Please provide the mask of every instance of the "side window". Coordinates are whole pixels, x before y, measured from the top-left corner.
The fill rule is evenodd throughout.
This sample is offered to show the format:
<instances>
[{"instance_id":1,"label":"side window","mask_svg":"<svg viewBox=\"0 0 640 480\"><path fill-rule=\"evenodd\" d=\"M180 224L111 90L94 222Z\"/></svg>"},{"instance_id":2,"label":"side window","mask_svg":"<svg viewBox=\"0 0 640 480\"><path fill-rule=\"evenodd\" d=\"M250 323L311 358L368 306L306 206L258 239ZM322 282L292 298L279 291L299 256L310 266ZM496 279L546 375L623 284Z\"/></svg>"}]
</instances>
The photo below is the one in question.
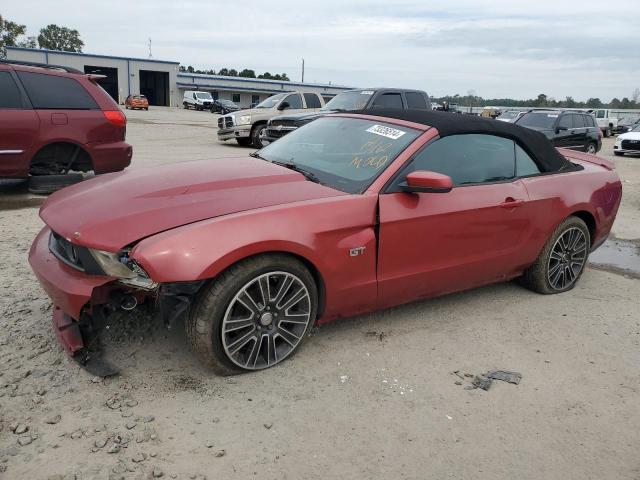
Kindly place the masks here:
<instances>
[{"instance_id":1,"label":"side window","mask_svg":"<svg viewBox=\"0 0 640 480\"><path fill-rule=\"evenodd\" d=\"M585 128L585 124L584 115L574 114L573 117L573 128Z\"/></svg>"},{"instance_id":2,"label":"side window","mask_svg":"<svg viewBox=\"0 0 640 480\"><path fill-rule=\"evenodd\" d=\"M4 71L0 73L0 109L22 109L23 107L21 96L20 92L11 75L10 72Z\"/></svg>"},{"instance_id":3,"label":"side window","mask_svg":"<svg viewBox=\"0 0 640 480\"><path fill-rule=\"evenodd\" d=\"M403 108L402 98L400 93L384 93L376 98L372 106L375 108L376 107Z\"/></svg>"},{"instance_id":4,"label":"side window","mask_svg":"<svg viewBox=\"0 0 640 480\"><path fill-rule=\"evenodd\" d=\"M95 101L79 82L72 78L37 73L25 72L17 72L20 79L27 92L32 104L35 109L72 109L83 110L100 109Z\"/></svg>"},{"instance_id":5,"label":"side window","mask_svg":"<svg viewBox=\"0 0 640 480\"><path fill-rule=\"evenodd\" d=\"M321 108L321 104L319 99L317 95L312 93L303 93L306 105L306 108Z\"/></svg>"},{"instance_id":6,"label":"side window","mask_svg":"<svg viewBox=\"0 0 640 480\"><path fill-rule=\"evenodd\" d=\"M587 126L596 127L596 125L594 117L592 115L588 115L584 117L586 117L586 120Z\"/></svg>"},{"instance_id":7,"label":"side window","mask_svg":"<svg viewBox=\"0 0 640 480\"><path fill-rule=\"evenodd\" d=\"M596 114L596 118L606 118L605 114L605 110L598 110Z\"/></svg>"},{"instance_id":8,"label":"side window","mask_svg":"<svg viewBox=\"0 0 640 480\"><path fill-rule=\"evenodd\" d=\"M439 139L425 147L403 171L394 183L392 189L405 180L406 174L419 170L433 171L447 175L451 177L455 186L469 184L488 183L512 179L516 175L514 141L497 136L478 134L465 134L449 136Z\"/></svg>"},{"instance_id":9,"label":"side window","mask_svg":"<svg viewBox=\"0 0 640 480\"><path fill-rule=\"evenodd\" d=\"M540 172L539 168L531 158L519 145L515 144L516 168L516 172L518 177L528 176L530 175L539 174Z\"/></svg>"},{"instance_id":10,"label":"side window","mask_svg":"<svg viewBox=\"0 0 640 480\"><path fill-rule=\"evenodd\" d=\"M568 115L564 114L566 115L561 115L558 125L559 129L561 127L568 129L572 128L573 125L572 120L572 115Z\"/></svg>"},{"instance_id":11,"label":"side window","mask_svg":"<svg viewBox=\"0 0 640 480\"><path fill-rule=\"evenodd\" d=\"M408 108L423 109L427 109L427 105L423 95L417 92L405 92L405 97L407 101Z\"/></svg>"},{"instance_id":12,"label":"side window","mask_svg":"<svg viewBox=\"0 0 640 480\"><path fill-rule=\"evenodd\" d=\"M289 109L302 109L302 103L301 96L298 94L292 94L283 99L290 105L286 108Z\"/></svg>"}]
</instances>

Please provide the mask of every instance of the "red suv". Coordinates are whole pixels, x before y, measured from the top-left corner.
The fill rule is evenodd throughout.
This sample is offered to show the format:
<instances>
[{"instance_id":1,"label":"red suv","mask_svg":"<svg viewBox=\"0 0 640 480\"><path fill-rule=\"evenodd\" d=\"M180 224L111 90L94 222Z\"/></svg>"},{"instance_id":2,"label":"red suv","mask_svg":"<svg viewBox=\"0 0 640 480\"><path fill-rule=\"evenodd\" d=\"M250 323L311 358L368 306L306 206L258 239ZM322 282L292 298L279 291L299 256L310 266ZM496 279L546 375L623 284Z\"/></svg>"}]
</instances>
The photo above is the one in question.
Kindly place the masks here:
<instances>
[{"instance_id":1,"label":"red suv","mask_svg":"<svg viewBox=\"0 0 640 480\"><path fill-rule=\"evenodd\" d=\"M35 193L48 193L83 178L80 172L92 171L96 174L120 171L129 165L132 157L132 147L124 141L126 132L126 117L117 104L96 82L102 76L85 74L73 68L0 60L0 178L29 178L29 189Z\"/></svg>"}]
</instances>

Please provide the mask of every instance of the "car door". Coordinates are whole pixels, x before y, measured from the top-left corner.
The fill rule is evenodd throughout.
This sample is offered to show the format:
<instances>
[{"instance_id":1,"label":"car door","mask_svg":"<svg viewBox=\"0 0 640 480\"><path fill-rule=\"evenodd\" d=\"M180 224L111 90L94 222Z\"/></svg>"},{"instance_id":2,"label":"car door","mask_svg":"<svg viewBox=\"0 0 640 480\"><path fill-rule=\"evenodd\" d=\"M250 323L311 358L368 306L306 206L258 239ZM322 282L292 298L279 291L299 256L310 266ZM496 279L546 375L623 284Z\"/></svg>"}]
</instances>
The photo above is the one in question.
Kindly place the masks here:
<instances>
[{"instance_id":1,"label":"car door","mask_svg":"<svg viewBox=\"0 0 640 480\"><path fill-rule=\"evenodd\" d=\"M313 93L304 93L305 107L305 111L318 111L322 106L321 100L317 94Z\"/></svg>"},{"instance_id":2,"label":"car door","mask_svg":"<svg viewBox=\"0 0 640 480\"><path fill-rule=\"evenodd\" d=\"M573 125L572 132L572 144L571 148L578 150L582 150L586 151L587 147L588 139L587 131L588 132L585 122L584 116L580 114L572 114Z\"/></svg>"},{"instance_id":3,"label":"car door","mask_svg":"<svg viewBox=\"0 0 640 480\"><path fill-rule=\"evenodd\" d=\"M39 132L39 118L29 103L15 79L12 70L0 70L0 177L27 176L33 146Z\"/></svg>"},{"instance_id":4,"label":"car door","mask_svg":"<svg viewBox=\"0 0 640 480\"><path fill-rule=\"evenodd\" d=\"M571 114L561 114L556 124L552 142L556 147L571 148L573 144L574 140L572 139L573 133L573 122Z\"/></svg>"},{"instance_id":5,"label":"car door","mask_svg":"<svg viewBox=\"0 0 640 480\"><path fill-rule=\"evenodd\" d=\"M283 101L284 102L288 103L288 105L283 111L288 114L303 113L306 111L304 108L301 95L298 93L294 93L287 96Z\"/></svg>"},{"instance_id":6,"label":"car door","mask_svg":"<svg viewBox=\"0 0 640 480\"><path fill-rule=\"evenodd\" d=\"M379 199L379 219L380 223L378 273L380 303L384 306L396 304L427 296L434 296L511 278L523 268L525 257L520 250L532 233L527 192L521 180L516 177L514 141L499 137L475 134L450 136L435 140L421 150L395 178ZM428 170L452 176L454 187L449 193L403 193L400 186L408 173L417 170Z\"/></svg>"}]
</instances>

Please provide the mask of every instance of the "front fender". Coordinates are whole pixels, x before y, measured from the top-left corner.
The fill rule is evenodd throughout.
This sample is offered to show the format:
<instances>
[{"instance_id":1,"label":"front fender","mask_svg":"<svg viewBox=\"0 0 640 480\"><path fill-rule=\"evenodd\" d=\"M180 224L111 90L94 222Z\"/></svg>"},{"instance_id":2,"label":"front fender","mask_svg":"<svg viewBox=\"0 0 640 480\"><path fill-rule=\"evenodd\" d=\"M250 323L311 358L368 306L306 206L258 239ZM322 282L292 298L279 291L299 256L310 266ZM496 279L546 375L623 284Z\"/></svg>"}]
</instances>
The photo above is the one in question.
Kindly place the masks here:
<instances>
[{"instance_id":1,"label":"front fender","mask_svg":"<svg viewBox=\"0 0 640 480\"><path fill-rule=\"evenodd\" d=\"M190 224L149 237L138 243L131 252L132 258L141 265L154 281L162 283L211 279L242 259L268 252L287 252L303 258L313 265L324 282L326 291L326 316L334 310L351 314L375 303L377 297L376 278L376 241L374 227L377 195L343 196L247 211ZM350 256L351 249L364 247L360 255Z\"/></svg>"}]
</instances>

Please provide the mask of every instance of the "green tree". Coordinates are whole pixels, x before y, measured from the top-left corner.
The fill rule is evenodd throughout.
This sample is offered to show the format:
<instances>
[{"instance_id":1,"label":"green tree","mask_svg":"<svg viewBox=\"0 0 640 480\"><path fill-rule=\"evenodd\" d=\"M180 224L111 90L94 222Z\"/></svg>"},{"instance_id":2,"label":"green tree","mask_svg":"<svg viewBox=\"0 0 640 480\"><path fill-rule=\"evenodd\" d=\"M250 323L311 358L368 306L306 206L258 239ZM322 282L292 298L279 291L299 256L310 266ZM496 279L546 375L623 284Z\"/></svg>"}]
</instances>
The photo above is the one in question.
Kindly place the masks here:
<instances>
[{"instance_id":1,"label":"green tree","mask_svg":"<svg viewBox=\"0 0 640 480\"><path fill-rule=\"evenodd\" d=\"M610 108L616 109L621 108L621 101L617 98L613 98L609 104Z\"/></svg>"},{"instance_id":2,"label":"green tree","mask_svg":"<svg viewBox=\"0 0 640 480\"><path fill-rule=\"evenodd\" d=\"M54 24L51 24L39 31L38 42L40 48L54 50L73 52L81 52L84 45L84 42L80 39L80 35L78 31L74 29L70 29L66 27L61 27Z\"/></svg>"},{"instance_id":3,"label":"green tree","mask_svg":"<svg viewBox=\"0 0 640 480\"><path fill-rule=\"evenodd\" d=\"M255 71L250 69L246 69L246 68L241 71L240 71L238 75L239 77L250 78L256 78Z\"/></svg>"},{"instance_id":4,"label":"green tree","mask_svg":"<svg viewBox=\"0 0 640 480\"><path fill-rule=\"evenodd\" d=\"M10 46L16 46L18 37L24 35L26 31L26 26L17 24L17 23L4 19L0 14L0 56L4 56L6 53L5 47Z\"/></svg>"},{"instance_id":5,"label":"green tree","mask_svg":"<svg viewBox=\"0 0 640 480\"><path fill-rule=\"evenodd\" d=\"M229 69L228 74L230 76L238 76L238 72L234 69Z\"/></svg>"},{"instance_id":6,"label":"green tree","mask_svg":"<svg viewBox=\"0 0 640 480\"><path fill-rule=\"evenodd\" d=\"M268 72L266 72L258 76L258 78L265 79L274 79L274 77Z\"/></svg>"},{"instance_id":7,"label":"green tree","mask_svg":"<svg viewBox=\"0 0 640 480\"><path fill-rule=\"evenodd\" d=\"M538 95L536 100L534 102L534 106L540 107L544 107L547 106L547 95L542 93Z\"/></svg>"},{"instance_id":8,"label":"green tree","mask_svg":"<svg viewBox=\"0 0 640 480\"><path fill-rule=\"evenodd\" d=\"M576 106L577 105L575 100L571 96L567 96L564 102L564 105L562 105L566 108L575 108Z\"/></svg>"},{"instance_id":9,"label":"green tree","mask_svg":"<svg viewBox=\"0 0 640 480\"><path fill-rule=\"evenodd\" d=\"M586 106L590 108L601 108L603 105L600 99L598 98L589 98L586 103Z\"/></svg>"},{"instance_id":10,"label":"green tree","mask_svg":"<svg viewBox=\"0 0 640 480\"><path fill-rule=\"evenodd\" d=\"M228 76L229 74L229 70L227 68L223 68L219 70L217 74L223 76Z\"/></svg>"}]
</instances>

